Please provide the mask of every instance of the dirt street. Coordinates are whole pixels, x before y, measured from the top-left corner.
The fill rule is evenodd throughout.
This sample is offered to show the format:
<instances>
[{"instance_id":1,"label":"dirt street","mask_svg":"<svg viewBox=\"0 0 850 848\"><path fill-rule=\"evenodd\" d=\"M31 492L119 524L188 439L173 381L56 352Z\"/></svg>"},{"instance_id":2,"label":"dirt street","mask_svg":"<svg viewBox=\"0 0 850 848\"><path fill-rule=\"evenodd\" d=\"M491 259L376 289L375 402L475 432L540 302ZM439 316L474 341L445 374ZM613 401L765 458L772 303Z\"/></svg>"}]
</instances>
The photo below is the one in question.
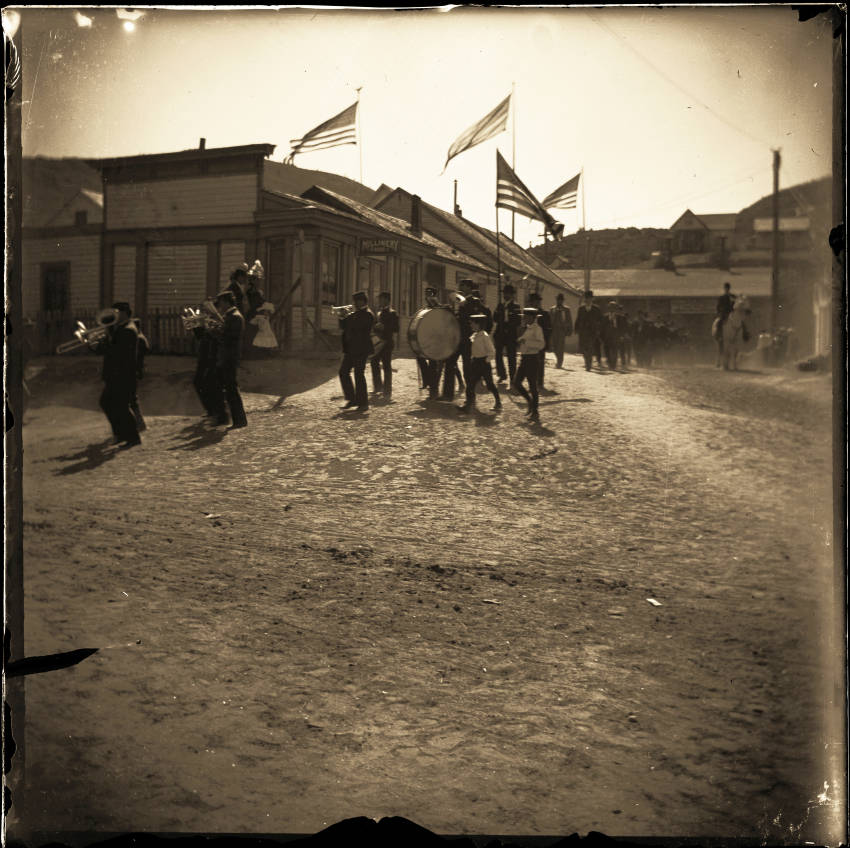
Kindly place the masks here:
<instances>
[{"instance_id":1,"label":"dirt street","mask_svg":"<svg viewBox=\"0 0 850 848\"><path fill-rule=\"evenodd\" d=\"M153 357L139 396L149 424L142 447L120 453L107 446L96 358L38 359L28 366L24 477L27 656L91 647L102 650L75 667L26 678L27 811L9 830L310 833L350 816L403 816L438 833L655 835L751 837L794 843L819 840L842 792L827 767L831 661L819 622L832 585L830 378L787 371L724 373L706 365L626 373L586 373L575 355L557 372L550 358L539 426L526 423L521 399L507 395L503 414L492 415L490 396L479 395L479 413L463 417L450 404L424 405L413 360L398 360L393 403L374 402L367 415L342 414L336 361L247 362L242 380L250 428L231 432L203 429L191 385L192 359Z\"/></svg>"}]
</instances>

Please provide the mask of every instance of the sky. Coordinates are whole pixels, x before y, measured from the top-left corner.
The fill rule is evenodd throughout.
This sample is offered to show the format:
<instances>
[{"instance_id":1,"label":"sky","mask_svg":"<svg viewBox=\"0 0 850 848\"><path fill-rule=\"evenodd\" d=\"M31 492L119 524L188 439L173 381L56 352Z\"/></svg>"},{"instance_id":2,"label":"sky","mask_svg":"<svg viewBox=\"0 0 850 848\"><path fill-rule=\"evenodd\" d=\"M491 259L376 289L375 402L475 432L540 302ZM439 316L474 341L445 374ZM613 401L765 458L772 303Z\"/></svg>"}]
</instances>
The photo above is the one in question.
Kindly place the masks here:
<instances>
[{"instance_id":1,"label":"sky","mask_svg":"<svg viewBox=\"0 0 850 848\"><path fill-rule=\"evenodd\" d=\"M553 211L568 233L586 227L670 226L687 207L698 214L736 212L772 191L772 148L781 149L780 187L830 175L832 160L832 31L825 15L801 24L791 6L719 7L490 8L450 7L422 11L310 8L138 8L130 22L117 7L21 7L23 155L105 157L186 150L205 138L207 148L260 143L277 144L272 159L283 161L293 140L356 101L360 87L359 144L297 156L297 166L343 174L371 186L399 186L451 211L455 179L463 216L492 229L496 227L495 184L497 148L539 200L583 170L584 209ZM450 143L513 91L508 130L454 158L441 175ZM516 216L515 239L523 245L542 241L542 224ZM511 213L498 212L500 230L511 234Z\"/></svg>"}]
</instances>

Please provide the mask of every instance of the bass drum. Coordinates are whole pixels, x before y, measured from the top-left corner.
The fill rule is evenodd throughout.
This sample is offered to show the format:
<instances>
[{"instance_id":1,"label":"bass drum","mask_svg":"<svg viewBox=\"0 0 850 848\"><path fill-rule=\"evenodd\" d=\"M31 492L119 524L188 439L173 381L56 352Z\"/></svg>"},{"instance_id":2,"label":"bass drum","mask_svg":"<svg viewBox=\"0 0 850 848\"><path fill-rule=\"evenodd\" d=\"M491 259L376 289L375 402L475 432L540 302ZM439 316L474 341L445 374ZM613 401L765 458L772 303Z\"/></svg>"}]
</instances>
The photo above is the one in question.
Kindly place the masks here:
<instances>
[{"instance_id":1,"label":"bass drum","mask_svg":"<svg viewBox=\"0 0 850 848\"><path fill-rule=\"evenodd\" d=\"M412 349L418 356L437 361L446 360L456 352L460 344L461 338L460 326L456 317L450 310L440 307L422 308L411 320L408 331L408 340Z\"/></svg>"}]
</instances>

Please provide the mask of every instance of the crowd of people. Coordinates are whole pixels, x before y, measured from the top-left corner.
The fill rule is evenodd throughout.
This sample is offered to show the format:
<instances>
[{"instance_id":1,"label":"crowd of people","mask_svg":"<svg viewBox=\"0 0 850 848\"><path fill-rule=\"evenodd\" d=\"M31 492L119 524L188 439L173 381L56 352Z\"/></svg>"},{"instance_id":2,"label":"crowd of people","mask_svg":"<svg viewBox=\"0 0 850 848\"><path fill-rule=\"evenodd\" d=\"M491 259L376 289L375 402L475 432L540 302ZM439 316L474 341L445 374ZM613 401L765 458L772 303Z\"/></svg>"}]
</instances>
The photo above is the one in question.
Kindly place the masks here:
<instances>
[{"instance_id":1,"label":"crowd of people","mask_svg":"<svg viewBox=\"0 0 850 848\"><path fill-rule=\"evenodd\" d=\"M502 409L502 392L516 393L526 401L528 419L539 422L539 396L546 388L546 352L553 352L557 370L563 368L567 339L575 333L585 368L626 370L633 364L650 369L664 351L688 338L659 318L639 311L634 319L614 300L603 309L594 300L593 291L586 291L574 317L559 292L554 306L544 310L539 292L528 293L526 306L520 306L514 286L505 284L495 310L489 310L473 280L461 280L451 303L441 303L436 288L426 287L424 309L445 309L452 313L459 329L459 340L452 353L441 359L431 358L426 351L416 357L421 389L428 391L427 402L454 402L457 391L465 394L458 412L467 413L475 407L479 382L493 397L495 413ZM277 349L277 342L267 320L275 308L266 301L260 286L264 274L258 260L250 269L245 262L231 274L229 286L214 297L202 322L191 329L198 341L197 364L193 384L210 426L247 427L247 418L238 385L239 362L249 347ZM393 389L393 353L397 349L401 323L388 292L380 292L377 314L369 308L367 293L358 291L340 318L342 358L338 374L345 401L343 411L365 412L370 404L366 373L371 364L372 393L391 400ZM113 304L117 319L94 349L104 356L102 406L112 428L114 442L123 448L140 444L144 423L135 389L143 371L144 353L150 348L128 303ZM735 301L728 288L718 302L718 317L728 316Z\"/></svg>"}]
</instances>

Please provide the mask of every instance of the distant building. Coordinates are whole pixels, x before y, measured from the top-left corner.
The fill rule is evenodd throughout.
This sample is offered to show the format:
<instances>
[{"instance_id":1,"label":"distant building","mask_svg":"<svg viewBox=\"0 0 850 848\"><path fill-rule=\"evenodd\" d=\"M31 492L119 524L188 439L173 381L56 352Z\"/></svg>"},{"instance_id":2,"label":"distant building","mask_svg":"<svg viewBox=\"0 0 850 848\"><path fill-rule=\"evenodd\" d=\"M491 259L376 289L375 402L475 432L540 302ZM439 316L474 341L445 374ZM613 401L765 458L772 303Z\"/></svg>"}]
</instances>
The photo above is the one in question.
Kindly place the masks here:
<instances>
[{"instance_id":1,"label":"distant building","mask_svg":"<svg viewBox=\"0 0 850 848\"><path fill-rule=\"evenodd\" d=\"M713 253L721 250L732 251L737 248L736 231L736 215L732 213L695 215L689 208L670 227L672 254L692 254Z\"/></svg>"}]
</instances>

